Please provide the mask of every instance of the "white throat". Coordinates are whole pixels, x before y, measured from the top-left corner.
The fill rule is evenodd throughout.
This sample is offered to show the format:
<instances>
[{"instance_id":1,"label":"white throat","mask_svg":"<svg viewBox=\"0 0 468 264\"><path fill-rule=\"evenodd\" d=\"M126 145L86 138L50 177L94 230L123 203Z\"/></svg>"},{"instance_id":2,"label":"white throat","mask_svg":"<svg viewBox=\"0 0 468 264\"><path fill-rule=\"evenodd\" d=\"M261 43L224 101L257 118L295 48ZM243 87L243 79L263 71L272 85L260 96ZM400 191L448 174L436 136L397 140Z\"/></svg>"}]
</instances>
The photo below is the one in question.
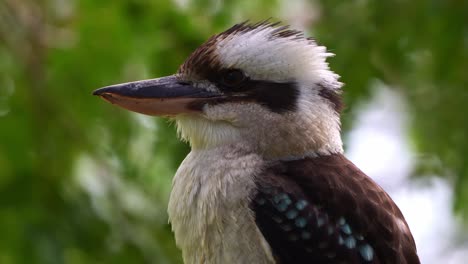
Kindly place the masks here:
<instances>
[{"instance_id":1,"label":"white throat","mask_svg":"<svg viewBox=\"0 0 468 264\"><path fill-rule=\"evenodd\" d=\"M183 253L184 263L274 263L270 248L255 224L254 215L249 206L251 198L255 191L254 177L264 168L263 160L258 155L251 153L240 144L200 150L193 150L182 163L175 176L168 209L169 216L175 236L177 245L181 248Z\"/></svg>"}]
</instances>

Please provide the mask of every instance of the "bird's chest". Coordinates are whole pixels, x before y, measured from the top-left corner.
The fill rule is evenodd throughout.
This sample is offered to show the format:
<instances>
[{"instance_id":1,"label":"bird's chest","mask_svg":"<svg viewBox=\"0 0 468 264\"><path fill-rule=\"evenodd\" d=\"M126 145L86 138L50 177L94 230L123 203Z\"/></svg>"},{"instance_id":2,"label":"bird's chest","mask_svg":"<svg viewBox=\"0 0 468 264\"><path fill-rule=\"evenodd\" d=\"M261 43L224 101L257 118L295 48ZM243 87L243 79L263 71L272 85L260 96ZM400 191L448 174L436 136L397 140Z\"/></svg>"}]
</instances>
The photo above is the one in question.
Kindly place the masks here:
<instances>
[{"instance_id":1,"label":"bird's chest","mask_svg":"<svg viewBox=\"0 0 468 264\"><path fill-rule=\"evenodd\" d=\"M243 153L242 151L222 149L192 151L181 165L175 176L168 209L169 216L176 239L176 243L183 250L184 263L273 263L269 247L255 224L254 215L249 206L254 189L254 177L261 170L262 160L256 155Z\"/></svg>"}]
</instances>

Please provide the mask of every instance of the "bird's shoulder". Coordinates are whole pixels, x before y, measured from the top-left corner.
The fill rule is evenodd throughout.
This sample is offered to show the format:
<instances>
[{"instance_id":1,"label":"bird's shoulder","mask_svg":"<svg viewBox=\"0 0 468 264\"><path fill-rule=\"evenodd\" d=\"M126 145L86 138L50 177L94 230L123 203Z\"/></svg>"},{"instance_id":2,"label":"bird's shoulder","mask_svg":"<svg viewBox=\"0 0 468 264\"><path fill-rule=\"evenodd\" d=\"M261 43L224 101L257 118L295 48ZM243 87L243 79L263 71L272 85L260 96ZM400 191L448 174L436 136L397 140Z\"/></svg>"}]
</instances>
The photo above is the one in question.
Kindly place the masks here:
<instances>
[{"instance_id":1,"label":"bird's shoulder","mask_svg":"<svg viewBox=\"0 0 468 264\"><path fill-rule=\"evenodd\" d=\"M253 198L251 206L255 214L257 225L272 249L273 253L280 263L419 263L413 238L401 212L386 192L377 184L340 153L339 154L289 161L273 162L256 179L257 192Z\"/></svg>"}]
</instances>

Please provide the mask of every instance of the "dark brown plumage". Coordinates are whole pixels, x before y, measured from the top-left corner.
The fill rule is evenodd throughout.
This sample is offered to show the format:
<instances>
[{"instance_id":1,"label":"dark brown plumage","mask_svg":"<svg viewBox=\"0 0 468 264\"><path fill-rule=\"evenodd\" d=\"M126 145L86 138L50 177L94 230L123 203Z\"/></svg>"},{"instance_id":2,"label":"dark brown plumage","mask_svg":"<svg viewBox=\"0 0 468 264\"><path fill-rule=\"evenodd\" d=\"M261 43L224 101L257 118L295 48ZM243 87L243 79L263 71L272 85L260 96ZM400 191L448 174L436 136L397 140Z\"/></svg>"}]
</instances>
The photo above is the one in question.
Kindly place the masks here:
<instances>
[{"instance_id":1,"label":"dark brown plumage","mask_svg":"<svg viewBox=\"0 0 468 264\"><path fill-rule=\"evenodd\" d=\"M256 214L256 222L271 247L273 253L280 263L356 263L415 264L419 263L414 240L400 211L385 191L341 154L291 161L279 162L266 169L262 176L257 177L258 192L252 201L252 207Z\"/></svg>"}]
</instances>

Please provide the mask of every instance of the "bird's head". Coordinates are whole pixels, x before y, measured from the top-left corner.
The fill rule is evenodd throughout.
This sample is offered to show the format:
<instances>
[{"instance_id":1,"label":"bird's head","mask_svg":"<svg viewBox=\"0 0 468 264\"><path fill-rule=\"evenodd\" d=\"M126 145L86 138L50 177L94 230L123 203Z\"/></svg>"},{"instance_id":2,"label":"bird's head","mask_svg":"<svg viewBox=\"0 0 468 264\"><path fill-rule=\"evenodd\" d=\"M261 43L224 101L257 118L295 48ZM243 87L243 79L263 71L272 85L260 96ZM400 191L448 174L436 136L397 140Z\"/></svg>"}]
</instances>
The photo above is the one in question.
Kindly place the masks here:
<instances>
[{"instance_id":1,"label":"bird's head","mask_svg":"<svg viewBox=\"0 0 468 264\"><path fill-rule=\"evenodd\" d=\"M264 22L256 24L242 23L214 36L193 52L174 75L155 79L119 84L98 89L93 93L112 103L132 111L150 115L175 117L181 137L190 142L193 149L201 149L240 143L267 158L276 159L287 159L342 152L342 144L340 134L341 84L338 80L338 76L329 69L326 58L332 55L310 38L304 37L302 33L277 24Z\"/></svg>"}]
</instances>

